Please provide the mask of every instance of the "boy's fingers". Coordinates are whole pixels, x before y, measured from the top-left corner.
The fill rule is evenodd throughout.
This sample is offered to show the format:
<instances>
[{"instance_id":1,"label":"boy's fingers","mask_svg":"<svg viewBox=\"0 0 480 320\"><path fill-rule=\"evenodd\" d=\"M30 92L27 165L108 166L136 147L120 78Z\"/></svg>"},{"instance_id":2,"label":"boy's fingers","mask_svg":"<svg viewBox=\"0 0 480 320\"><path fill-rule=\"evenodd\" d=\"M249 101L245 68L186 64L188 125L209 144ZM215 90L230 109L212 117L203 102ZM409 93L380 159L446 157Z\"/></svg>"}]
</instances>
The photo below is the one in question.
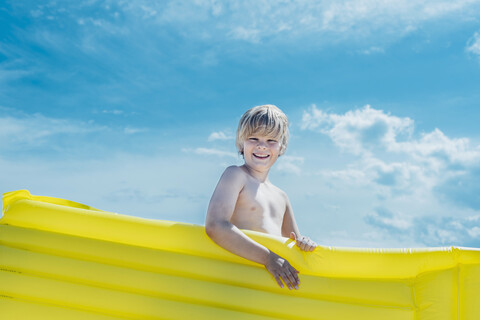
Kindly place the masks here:
<instances>
[{"instance_id":1,"label":"boy's fingers","mask_svg":"<svg viewBox=\"0 0 480 320\"><path fill-rule=\"evenodd\" d=\"M309 240L309 242L308 240L305 247L305 251L312 251L313 243L313 242Z\"/></svg>"},{"instance_id":2,"label":"boy's fingers","mask_svg":"<svg viewBox=\"0 0 480 320\"><path fill-rule=\"evenodd\" d=\"M291 270L295 271L293 272L291 273L299 273L299 271L297 269L290 265Z\"/></svg>"},{"instance_id":3,"label":"boy's fingers","mask_svg":"<svg viewBox=\"0 0 480 320\"><path fill-rule=\"evenodd\" d=\"M297 238L297 244L300 248L301 250L306 251L313 251L317 246L317 244L309 238L307 237L302 237L301 240L298 240Z\"/></svg>"},{"instance_id":4,"label":"boy's fingers","mask_svg":"<svg viewBox=\"0 0 480 320\"><path fill-rule=\"evenodd\" d=\"M286 273L282 273L284 274L281 274L281 278L282 278L284 282L290 290L292 290L292 286L290 281Z\"/></svg>"},{"instance_id":5,"label":"boy's fingers","mask_svg":"<svg viewBox=\"0 0 480 320\"><path fill-rule=\"evenodd\" d=\"M300 280L297 274L296 273L293 275L296 280L297 284L300 284Z\"/></svg>"},{"instance_id":6,"label":"boy's fingers","mask_svg":"<svg viewBox=\"0 0 480 320\"><path fill-rule=\"evenodd\" d=\"M304 238L302 238L300 246L301 249L305 251L305 248L307 244Z\"/></svg>"},{"instance_id":7,"label":"boy's fingers","mask_svg":"<svg viewBox=\"0 0 480 320\"><path fill-rule=\"evenodd\" d=\"M301 283L300 282L299 278L297 274L299 273L299 271L292 267L291 268L290 273L292 274L295 279L297 283Z\"/></svg>"},{"instance_id":8,"label":"boy's fingers","mask_svg":"<svg viewBox=\"0 0 480 320\"><path fill-rule=\"evenodd\" d=\"M293 274L289 271L288 271L287 275L290 282L295 288L296 289L298 290L298 281Z\"/></svg>"},{"instance_id":9,"label":"boy's fingers","mask_svg":"<svg viewBox=\"0 0 480 320\"><path fill-rule=\"evenodd\" d=\"M274 277L280 287L283 288L283 284L278 274L276 275L274 275Z\"/></svg>"}]
</instances>

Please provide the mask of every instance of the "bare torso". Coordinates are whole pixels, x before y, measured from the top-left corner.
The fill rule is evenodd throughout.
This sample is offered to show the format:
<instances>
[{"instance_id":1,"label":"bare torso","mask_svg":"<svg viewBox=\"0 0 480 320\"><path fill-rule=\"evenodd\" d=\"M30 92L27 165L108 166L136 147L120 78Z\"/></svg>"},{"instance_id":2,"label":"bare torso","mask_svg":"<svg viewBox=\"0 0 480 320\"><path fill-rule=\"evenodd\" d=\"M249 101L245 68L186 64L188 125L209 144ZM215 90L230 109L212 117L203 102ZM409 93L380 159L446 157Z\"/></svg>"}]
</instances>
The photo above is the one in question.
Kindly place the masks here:
<instances>
[{"instance_id":1,"label":"bare torso","mask_svg":"<svg viewBox=\"0 0 480 320\"><path fill-rule=\"evenodd\" d=\"M243 168L242 169L246 176L246 182L238 197L233 214L230 221L236 226L241 229L245 229L257 231L275 235L282 236L282 228L283 220L286 209L286 200L282 191L268 181L261 182L252 176Z\"/></svg>"}]
</instances>

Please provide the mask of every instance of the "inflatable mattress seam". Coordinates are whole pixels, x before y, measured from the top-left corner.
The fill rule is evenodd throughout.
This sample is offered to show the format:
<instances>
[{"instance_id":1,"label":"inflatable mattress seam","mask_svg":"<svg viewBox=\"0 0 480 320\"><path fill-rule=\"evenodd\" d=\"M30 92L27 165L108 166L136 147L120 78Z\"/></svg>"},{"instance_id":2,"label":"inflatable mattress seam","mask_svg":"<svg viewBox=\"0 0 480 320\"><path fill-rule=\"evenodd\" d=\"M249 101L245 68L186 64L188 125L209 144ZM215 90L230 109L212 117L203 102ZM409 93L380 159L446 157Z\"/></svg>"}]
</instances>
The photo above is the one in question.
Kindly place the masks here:
<instances>
[{"instance_id":1,"label":"inflatable mattress seam","mask_svg":"<svg viewBox=\"0 0 480 320\"><path fill-rule=\"evenodd\" d=\"M125 292L167 299L174 299L192 303L199 303L209 304L208 302L199 300L194 298L184 299L180 296L176 296L155 292L118 285L86 279L61 276L43 271L44 272L34 272L37 270L24 270L19 271L17 270L11 270L11 271L48 279L59 281L64 281L76 284L84 284L84 285L112 290L117 290ZM343 299L323 297L318 296L314 297L307 295L302 295L301 293L296 296L302 299L315 300L319 300L343 304L347 303L362 306L371 306L384 308L405 309L409 309L409 307L396 305L382 305L376 304L372 301L367 302L365 301L355 301ZM231 308L222 304L217 304L213 303L212 306L219 306L231 309ZM278 295L278 292L264 291L270 294ZM218 284L225 287L229 285L226 284ZM180 277L175 274L170 277ZM251 288L245 288L243 289L254 290Z\"/></svg>"},{"instance_id":2,"label":"inflatable mattress seam","mask_svg":"<svg viewBox=\"0 0 480 320\"><path fill-rule=\"evenodd\" d=\"M139 272L156 273L160 271L167 276L187 279L191 279L196 281L211 282L220 285L250 289L253 287L246 285L239 285L239 282L234 282L226 283L214 278L208 277L203 277L190 273L175 274L172 272L167 272L164 270L156 270L152 268L140 268L131 265L100 262L96 261L93 259L83 259L75 257L66 257L61 254L56 255L49 252L41 252L33 250L27 251L36 254L57 257L66 260L80 261L107 266L111 266L117 268L131 269ZM296 296L308 299L320 300L343 303L349 300L345 298L333 297L327 297L323 295L314 295L297 291ZM289 291L284 290L280 290L280 292L269 287L256 286L253 289L259 290L263 292L274 294L291 295ZM374 301L370 300L361 299L364 301L351 301L349 302L361 305L374 305ZM404 308L404 306L398 305L392 305L391 307L397 307ZM12 246L6 246L8 247L17 249ZM25 250L22 248L17 248L20 250ZM37 274L33 270L33 274ZM409 285L410 283L403 283Z\"/></svg>"}]
</instances>

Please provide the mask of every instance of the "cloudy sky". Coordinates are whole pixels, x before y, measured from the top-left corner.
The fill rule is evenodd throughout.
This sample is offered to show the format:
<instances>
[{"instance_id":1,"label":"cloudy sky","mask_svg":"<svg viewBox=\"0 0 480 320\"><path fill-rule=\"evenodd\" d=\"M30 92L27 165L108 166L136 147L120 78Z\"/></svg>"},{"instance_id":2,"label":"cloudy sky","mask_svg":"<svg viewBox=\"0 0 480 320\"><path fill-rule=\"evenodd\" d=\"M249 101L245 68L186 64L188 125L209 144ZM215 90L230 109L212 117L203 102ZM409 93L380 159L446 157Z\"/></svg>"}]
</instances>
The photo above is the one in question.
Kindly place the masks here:
<instances>
[{"instance_id":1,"label":"cloudy sky","mask_svg":"<svg viewBox=\"0 0 480 320\"><path fill-rule=\"evenodd\" d=\"M290 119L291 138L288 150L271 171L270 180L288 193L301 231L324 246L375 247L480 246L480 0L366 1L273 1L249 0L224 2L211 0L181 1L7 1L0 3L0 193L25 188L33 194L65 198L110 211L149 218L203 224L209 199L225 166L243 163L236 152L233 138L240 115L250 107L266 103L278 105Z\"/></svg>"}]
</instances>

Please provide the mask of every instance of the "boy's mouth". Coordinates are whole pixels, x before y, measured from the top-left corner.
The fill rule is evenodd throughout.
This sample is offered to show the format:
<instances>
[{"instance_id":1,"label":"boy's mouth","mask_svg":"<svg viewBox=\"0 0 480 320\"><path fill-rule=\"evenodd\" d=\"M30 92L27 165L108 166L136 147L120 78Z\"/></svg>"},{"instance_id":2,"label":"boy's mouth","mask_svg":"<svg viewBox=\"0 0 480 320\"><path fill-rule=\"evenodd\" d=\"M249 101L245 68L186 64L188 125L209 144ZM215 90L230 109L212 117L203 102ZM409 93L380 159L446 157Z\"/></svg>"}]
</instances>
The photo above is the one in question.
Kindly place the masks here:
<instances>
[{"instance_id":1,"label":"boy's mouth","mask_svg":"<svg viewBox=\"0 0 480 320\"><path fill-rule=\"evenodd\" d=\"M254 153L253 152L253 156L260 159L265 159L269 157L269 155L258 155Z\"/></svg>"}]
</instances>

